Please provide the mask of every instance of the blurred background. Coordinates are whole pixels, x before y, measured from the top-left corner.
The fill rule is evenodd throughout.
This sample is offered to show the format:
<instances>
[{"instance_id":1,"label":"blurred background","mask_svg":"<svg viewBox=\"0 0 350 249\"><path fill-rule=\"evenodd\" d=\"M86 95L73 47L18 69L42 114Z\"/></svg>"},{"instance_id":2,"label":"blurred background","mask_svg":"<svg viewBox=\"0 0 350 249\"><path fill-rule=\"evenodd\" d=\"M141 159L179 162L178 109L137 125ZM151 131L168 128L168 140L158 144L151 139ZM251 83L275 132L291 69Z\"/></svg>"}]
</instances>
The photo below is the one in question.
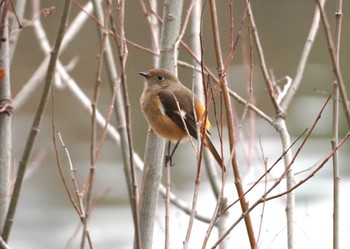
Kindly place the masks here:
<instances>
[{"instance_id":1,"label":"blurred background","mask_svg":"<svg viewBox=\"0 0 350 249\"><path fill-rule=\"evenodd\" d=\"M54 107L50 101L32 156L32 161L22 191L9 244L12 248L64 248L68 245L75 249L80 237L80 233L69 243L79 225L79 218L69 202L57 169L52 139L52 108L54 108L56 129L60 132L69 151L81 185L83 184L90 166L90 145L91 117L65 85L57 83L54 89ZM264 0L251 2L266 61L277 80L286 76L293 78L310 28L315 8L315 1ZM98 164L96 177L95 204L91 219L90 229L96 248L132 248L133 224L127 193L119 146L107 136ZM324 32L321 27L316 38L301 85L288 111L287 122L288 128L294 140L312 124L332 88L333 72ZM63 65L73 65L69 74L83 90L88 97L92 98L95 85L100 42L95 21L89 19L59 58ZM148 126L140 110L139 100L143 87L143 80L137 73L152 68L153 59L151 54L129 45L126 65L130 102L134 150L143 158ZM12 94L14 98L45 58L32 26L28 25L21 30L11 69ZM322 206L327 208L325 228L330 229L332 188L331 166L330 162L317 175L296 192L301 221L307 216L311 221L320 214L312 212ZM296 172L317 165L329 152L332 132L331 113L332 108L330 104L312 136L312 140L307 144L295 166ZM20 160L43 88L41 83L25 104L14 110L13 125L13 150L15 164ZM176 166L172 168L172 190L185 200L191 201L196 169L188 167L189 162L195 165L196 158L191 155L191 145L182 143L175 156ZM243 97L247 97L247 73L243 58L249 53L249 38L246 20L243 25L242 32L228 75L230 87ZM127 39L148 48L151 47L150 30L138 1L126 1L125 29ZM255 128L256 153L252 166L263 168L259 146L260 139L269 162L275 161L281 155L281 147L276 130L264 121L257 118ZM340 62L344 80L349 88L350 70L350 35L349 22L350 2L344 0ZM253 82L256 105L273 118L274 113L260 69L255 49L254 54ZM41 21L52 45L55 39L61 16L64 1L46 0L40 2L40 8L54 7L53 13L47 17L41 16ZM215 65L209 8L205 5L203 13L203 35L206 65L215 72ZM225 56L229 51L229 6L227 1L218 1L222 47ZM320 238L321 242L312 237L312 228L300 225L300 229L312 248L331 248L331 235ZM105 72L102 81L100 98L98 108L106 116L111 100L110 87ZM349 168L346 163L349 159L349 142L342 147L340 157L342 181L345 190L348 185ZM244 8L244 1L235 1L233 6L236 37L240 26ZM193 71L179 66L179 79L191 88ZM242 152L239 156L243 174L248 172L243 137L238 150ZM328 1L326 7L332 30L335 22L335 1ZM38 17L29 0L25 14L26 22ZM350 130L341 111L340 137ZM179 59L192 64L192 60L184 49L180 48ZM237 124L241 117L243 108L233 100ZM344 212L344 232L350 236L349 215ZM281 216L280 230L285 229L283 222L284 214L283 200L278 200ZM62 151L61 157L69 182L69 173L66 157ZM81 11L77 4L73 3L71 20ZM276 241L263 248L282 248ZM343 236L343 245L350 243L349 237ZM159 1L159 15L162 16L162 2ZM186 34L184 40L188 42L191 35ZM241 131L244 135L248 130L243 127ZM348 200L343 207L350 207ZM202 183L206 187L206 175ZM88 1L79 1L83 6ZM111 123L116 124L113 115ZM160 199L160 208L164 203ZM186 1L184 9L188 7Z\"/></svg>"}]
</instances>

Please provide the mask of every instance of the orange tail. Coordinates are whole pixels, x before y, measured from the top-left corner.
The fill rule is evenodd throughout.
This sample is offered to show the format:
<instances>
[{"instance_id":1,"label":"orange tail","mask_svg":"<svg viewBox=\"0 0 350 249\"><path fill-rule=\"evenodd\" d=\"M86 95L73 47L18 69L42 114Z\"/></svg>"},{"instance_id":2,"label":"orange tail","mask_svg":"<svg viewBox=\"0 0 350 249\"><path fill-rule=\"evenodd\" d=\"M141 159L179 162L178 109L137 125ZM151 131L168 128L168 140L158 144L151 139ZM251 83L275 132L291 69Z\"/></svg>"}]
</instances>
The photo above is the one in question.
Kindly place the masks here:
<instances>
[{"instance_id":1,"label":"orange tail","mask_svg":"<svg viewBox=\"0 0 350 249\"><path fill-rule=\"evenodd\" d=\"M225 165L224 165L221 157L215 148L213 144L208 136L209 135L205 135L204 140L204 144L209 150L219 165L222 171L226 172L226 168Z\"/></svg>"}]
</instances>

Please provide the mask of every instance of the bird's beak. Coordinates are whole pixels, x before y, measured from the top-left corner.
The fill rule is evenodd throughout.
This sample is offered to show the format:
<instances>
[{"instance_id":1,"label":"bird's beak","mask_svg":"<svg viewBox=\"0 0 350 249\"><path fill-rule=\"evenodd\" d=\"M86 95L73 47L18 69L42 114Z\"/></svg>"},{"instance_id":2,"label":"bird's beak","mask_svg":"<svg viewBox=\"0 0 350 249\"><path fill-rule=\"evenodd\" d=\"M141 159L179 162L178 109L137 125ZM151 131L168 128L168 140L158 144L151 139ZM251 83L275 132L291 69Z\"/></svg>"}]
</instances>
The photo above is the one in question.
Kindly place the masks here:
<instances>
[{"instance_id":1,"label":"bird's beak","mask_svg":"<svg viewBox=\"0 0 350 249\"><path fill-rule=\"evenodd\" d=\"M139 72L140 75L146 78L149 78L149 74L146 72Z\"/></svg>"}]
</instances>

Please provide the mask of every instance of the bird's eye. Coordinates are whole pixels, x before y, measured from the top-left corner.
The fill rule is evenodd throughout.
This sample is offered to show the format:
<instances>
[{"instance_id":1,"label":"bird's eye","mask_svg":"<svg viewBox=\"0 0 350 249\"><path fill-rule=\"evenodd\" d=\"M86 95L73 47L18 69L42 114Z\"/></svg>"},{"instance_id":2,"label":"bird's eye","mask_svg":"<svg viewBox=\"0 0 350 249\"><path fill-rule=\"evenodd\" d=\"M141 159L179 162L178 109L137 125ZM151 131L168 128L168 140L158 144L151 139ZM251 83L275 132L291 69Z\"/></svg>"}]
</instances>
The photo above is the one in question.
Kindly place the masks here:
<instances>
[{"instance_id":1,"label":"bird's eye","mask_svg":"<svg viewBox=\"0 0 350 249\"><path fill-rule=\"evenodd\" d=\"M165 79L163 75L159 75L156 77L158 81L161 81Z\"/></svg>"}]
</instances>

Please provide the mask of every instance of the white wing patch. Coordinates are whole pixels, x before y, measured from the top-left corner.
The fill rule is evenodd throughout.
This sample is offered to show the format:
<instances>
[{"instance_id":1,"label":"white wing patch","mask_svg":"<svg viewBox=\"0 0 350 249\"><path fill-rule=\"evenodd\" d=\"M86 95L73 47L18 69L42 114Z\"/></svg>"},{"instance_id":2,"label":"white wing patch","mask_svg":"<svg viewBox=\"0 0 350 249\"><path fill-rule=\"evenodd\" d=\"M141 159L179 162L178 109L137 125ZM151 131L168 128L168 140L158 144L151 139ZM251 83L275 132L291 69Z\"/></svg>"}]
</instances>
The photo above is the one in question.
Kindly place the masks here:
<instances>
[{"instance_id":1,"label":"white wing patch","mask_svg":"<svg viewBox=\"0 0 350 249\"><path fill-rule=\"evenodd\" d=\"M180 114L183 119L187 118L186 117L186 113L187 114L184 110L180 109Z\"/></svg>"},{"instance_id":2,"label":"white wing patch","mask_svg":"<svg viewBox=\"0 0 350 249\"><path fill-rule=\"evenodd\" d=\"M163 115L166 115L164 106L161 102L160 106L160 110Z\"/></svg>"},{"instance_id":3,"label":"white wing patch","mask_svg":"<svg viewBox=\"0 0 350 249\"><path fill-rule=\"evenodd\" d=\"M179 111L175 111L175 113L181 114L180 115L185 121L187 113L187 112L181 109ZM163 104L161 104L160 107L161 107L160 110L163 115L166 115L165 109Z\"/></svg>"}]
</instances>

